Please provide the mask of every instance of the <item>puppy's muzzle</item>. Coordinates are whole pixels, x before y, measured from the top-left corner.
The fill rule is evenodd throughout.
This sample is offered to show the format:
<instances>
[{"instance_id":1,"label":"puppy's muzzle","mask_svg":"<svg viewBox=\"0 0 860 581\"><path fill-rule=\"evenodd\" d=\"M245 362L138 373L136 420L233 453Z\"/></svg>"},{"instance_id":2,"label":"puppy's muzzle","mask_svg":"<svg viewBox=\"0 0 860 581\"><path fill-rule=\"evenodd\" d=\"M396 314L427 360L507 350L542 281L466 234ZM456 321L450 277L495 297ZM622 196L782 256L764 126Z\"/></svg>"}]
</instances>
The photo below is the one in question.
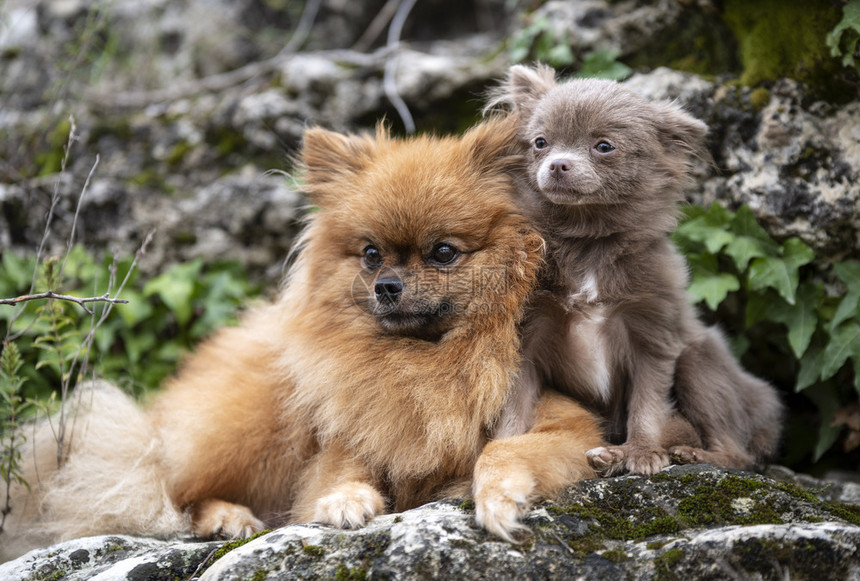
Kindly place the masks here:
<instances>
[{"instance_id":1,"label":"puppy's muzzle","mask_svg":"<svg viewBox=\"0 0 860 581\"><path fill-rule=\"evenodd\" d=\"M399 277L387 276L377 280L374 286L375 296L380 305L393 306L398 303L402 295L405 286L403 282Z\"/></svg>"},{"instance_id":2,"label":"puppy's muzzle","mask_svg":"<svg viewBox=\"0 0 860 581\"><path fill-rule=\"evenodd\" d=\"M571 169L574 163L568 159L560 158L551 161L548 167L551 176L556 179L562 179Z\"/></svg>"}]
</instances>

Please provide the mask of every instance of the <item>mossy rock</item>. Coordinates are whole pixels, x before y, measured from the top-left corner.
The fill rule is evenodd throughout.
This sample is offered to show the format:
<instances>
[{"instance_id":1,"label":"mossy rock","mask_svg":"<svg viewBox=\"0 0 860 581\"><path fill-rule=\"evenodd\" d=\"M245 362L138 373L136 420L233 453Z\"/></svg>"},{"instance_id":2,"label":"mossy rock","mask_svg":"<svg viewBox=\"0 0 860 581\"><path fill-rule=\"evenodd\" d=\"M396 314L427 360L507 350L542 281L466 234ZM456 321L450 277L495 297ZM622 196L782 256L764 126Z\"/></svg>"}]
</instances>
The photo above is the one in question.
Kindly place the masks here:
<instances>
[{"instance_id":1,"label":"mossy rock","mask_svg":"<svg viewBox=\"0 0 860 581\"><path fill-rule=\"evenodd\" d=\"M761 0L754 2L742 0L724 0L722 17L735 34L743 70L739 80L744 84L752 86L786 77L801 81L810 87L817 97L837 101L845 101L856 96L856 85L850 82L851 71L843 67L839 59L832 56L826 42L827 36L841 20L842 14L840 2L810 2L806 0Z\"/></svg>"}]
</instances>

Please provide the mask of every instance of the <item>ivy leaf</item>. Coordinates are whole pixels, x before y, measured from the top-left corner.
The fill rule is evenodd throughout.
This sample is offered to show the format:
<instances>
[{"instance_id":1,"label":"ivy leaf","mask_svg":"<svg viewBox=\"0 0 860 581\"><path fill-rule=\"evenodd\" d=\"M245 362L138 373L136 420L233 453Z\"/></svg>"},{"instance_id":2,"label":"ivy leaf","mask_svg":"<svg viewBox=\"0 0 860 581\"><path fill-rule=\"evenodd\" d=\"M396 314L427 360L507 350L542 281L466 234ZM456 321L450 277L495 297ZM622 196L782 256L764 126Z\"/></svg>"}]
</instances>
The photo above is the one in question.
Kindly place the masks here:
<instances>
[{"instance_id":1,"label":"ivy leaf","mask_svg":"<svg viewBox=\"0 0 860 581\"><path fill-rule=\"evenodd\" d=\"M849 357L854 359L856 367L860 368L856 363L860 363L860 324L856 321L848 321L839 327L831 336L830 341L824 350L823 357L821 379L825 380L833 376L845 363Z\"/></svg>"},{"instance_id":2,"label":"ivy leaf","mask_svg":"<svg viewBox=\"0 0 860 581\"><path fill-rule=\"evenodd\" d=\"M143 291L145 296L157 295L174 314L181 326L189 322L193 313L192 299L195 291L195 284L202 266L202 260L197 259L188 263L175 265L165 272L147 282Z\"/></svg>"},{"instance_id":3,"label":"ivy leaf","mask_svg":"<svg viewBox=\"0 0 860 581\"><path fill-rule=\"evenodd\" d=\"M725 253L733 259L739 272L745 271L750 261L755 257L779 256L779 246L772 240L767 232L759 225L750 209L746 206L742 206L736 213L732 223L732 230L735 235L725 248Z\"/></svg>"},{"instance_id":4,"label":"ivy leaf","mask_svg":"<svg viewBox=\"0 0 860 581\"><path fill-rule=\"evenodd\" d=\"M860 0L852 0L843 6L843 18L826 37L826 43L829 48L833 57L842 57L842 64L846 67L854 67L855 62L854 58L857 50L858 40L860 40Z\"/></svg>"},{"instance_id":5,"label":"ivy leaf","mask_svg":"<svg viewBox=\"0 0 860 581\"><path fill-rule=\"evenodd\" d=\"M771 300L767 299L754 303L762 312L758 313L759 319L764 318L784 324L788 329L788 340L794 354L799 360L807 349L818 324L817 307L823 297L824 291L823 287L806 281L798 288L795 305L791 305L777 297ZM748 307L753 303L752 299ZM747 316L749 321L749 310Z\"/></svg>"},{"instance_id":6,"label":"ivy leaf","mask_svg":"<svg viewBox=\"0 0 860 581\"><path fill-rule=\"evenodd\" d=\"M730 292L740 289L740 283L735 275L718 272L718 264L716 256L709 254L702 255L689 257L689 262L691 269L691 282L687 290L694 302L705 301L709 309L714 311Z\"/></svg>"},{"instance_id":7,"label":"ivy leaf","mask_svg":"<svg viewBox=\"0 0 860 581\"><path fill-rule=\"evenodd\" d=\"M734 234L728 229L732 219L732 214L717 203L713 203L706 212L681 224L677 229L677 233L686 239L704 244L709 254L716 254L734 239Z\"/></svg>"},{"instance_id":8,"label":"ivy leaf","mask_svg":"<svg viewBox=\"0 0 860 581\"><path fill-rule=\"evenodd\" d=\"M844 321L857 315L858 309L858 302L860 302L860 263L853 262L849 263L838 263L834 264L834 270L837 275L847 287L847 291L839 305L832 319L830 328L831 332L835 329Z\"/></svg>"},{"instance_id":9,"label":"ivy leaf","mask_svg":"<svg viewBox=\"0 0 860 581\"><path fill-rule=\"evenodd\" d=\"M815 346L808 349L800 360L800 366L795 391L800 392L813 385L818 381L821 376L823 361L824 350L819 346Z\"/></svg>"},{"instance_id":10,"label":"ivy leaf","mask_svg":"<svg viewBox=\"0 0 860 581\"><path fill-rule=\"evenodd\" d=\"M760 257L753 260L749 269L748 286L749 290L761 290L768 287L774 288L790 305L795 304L799 275L799 268L813 260L814 254L809 247L797 238L791 238L784 243L782 257Z\"/></svg>"},{"instance_id":11,"label":"ivy leaf","mask_svg":"<svg viewBox=\"0 0 860 581\"><path fill-rule=\"evenodd\" d=\"M821 422L817 441L813 453L813 460L818 461L825 452L835 443L842 428L831 426L837 411L840 407L840 399L838 395L831 386L820 384L811 389L808 389L805 393L815 404L818 409Z\"/></svg>"}]
</instances>

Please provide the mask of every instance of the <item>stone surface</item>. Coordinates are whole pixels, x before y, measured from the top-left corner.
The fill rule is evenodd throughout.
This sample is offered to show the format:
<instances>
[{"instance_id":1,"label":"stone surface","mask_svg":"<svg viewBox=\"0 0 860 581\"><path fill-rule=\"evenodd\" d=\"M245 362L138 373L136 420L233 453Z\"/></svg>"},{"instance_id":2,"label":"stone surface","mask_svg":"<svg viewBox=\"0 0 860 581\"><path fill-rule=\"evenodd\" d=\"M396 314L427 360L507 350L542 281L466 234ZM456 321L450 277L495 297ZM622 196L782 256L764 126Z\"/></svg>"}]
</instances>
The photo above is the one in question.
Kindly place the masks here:
<instances>
[{"instance_id":1,"label":"stone surface","mask_svg":"<svg viewBox=\"0 0 860 581\"><path fill-rule=\"evenodd\" d=\"M860 258L860 99L841 106L810 99L803 85L785 78L769 89L731 86L709 81L697 76L661 68L647 74L634 75L626 84L651 99L675 99L710 126L709 146L713 159L713 167L703 161L699 166L697 183L689 188L688 197L693 202L707 204L717 199L733 207L747 203L759 221L773 236L782 239L797 235L815 250L818 257L825 259Z\"/></svg>"},{"instance_id":2,"label":"stone surface","mask_svg":"<svg viewBox=\"0 0 860 581\"><path fill-rule=\"evenodd\" d=\"M860 558L855 549L860 543L860 509L822 500L819 496L829 485L779 467L769 469L779 479L704 466L671 467L652 477L626 476L585 481L566 490L556 502L540 503L524 519L530 530L517 545L501 541L477 527L471 503L453 500L434 503L404 513L379 516L361 530L341 530L315 524L293 525L272 531L246 542L170 542L111 536L72 541L36 551L0 566L0 578L21 581L67 574L67 579L189 579L211 580L276 579L457 579L548 578L703 579L710 578L807 579L825 576L834 579L860 579Z\"/></svg>"}]
</instances>

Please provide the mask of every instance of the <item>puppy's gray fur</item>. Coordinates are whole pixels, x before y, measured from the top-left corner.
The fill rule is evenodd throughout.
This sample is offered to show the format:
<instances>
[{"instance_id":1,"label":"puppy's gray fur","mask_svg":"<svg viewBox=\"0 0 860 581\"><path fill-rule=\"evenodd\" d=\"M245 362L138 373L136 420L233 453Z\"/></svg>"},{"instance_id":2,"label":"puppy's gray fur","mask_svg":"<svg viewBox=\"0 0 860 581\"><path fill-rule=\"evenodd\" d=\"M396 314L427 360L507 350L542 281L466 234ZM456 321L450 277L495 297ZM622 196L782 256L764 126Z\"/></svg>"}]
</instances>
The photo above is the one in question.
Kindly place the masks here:
<instances>
[{"instance_id":1,"label":"puppy's gray fur","mask_svg":"<svg viewBox=\"0 0 860 581\"><path fill-rule=\"evenodd\" d=\"M674 104L649 102L616 82L591 79L556 83L552 68L515 66L488 103L488 109L506 107L519 117L519 137L527 168L519 185L520 202L544 234L549 254L544 290L535 297L524 331L524 359L517 398L511 401L497 427L498 437L522 432L530 425L533 403L541 386L551 386L589 403L608 419L609 440L618 445L589 450L590 463L607 474L625 470L650 475L670 462L704 463L748 470L776 452L783 408L773 387L741 369L718 330L703 326L686 298L687 266L666 235L675 228L677 207L693 156L705 157L706 126Z\"/></svg>"}]
</instances>

